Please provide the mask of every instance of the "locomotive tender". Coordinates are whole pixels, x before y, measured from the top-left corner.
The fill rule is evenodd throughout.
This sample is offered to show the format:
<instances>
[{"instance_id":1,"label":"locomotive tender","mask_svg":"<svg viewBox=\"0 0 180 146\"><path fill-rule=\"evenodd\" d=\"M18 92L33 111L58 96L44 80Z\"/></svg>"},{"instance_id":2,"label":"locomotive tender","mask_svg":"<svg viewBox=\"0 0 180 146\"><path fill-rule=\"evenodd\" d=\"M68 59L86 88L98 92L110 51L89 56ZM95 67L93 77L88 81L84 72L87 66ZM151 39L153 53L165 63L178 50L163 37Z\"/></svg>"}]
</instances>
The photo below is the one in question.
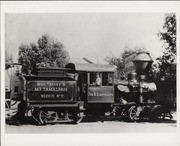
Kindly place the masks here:
<instances>
[{"instance_id":1,"label":"locomotive tender","mask_svg":"<svg viewBox=\"0 0 180 146\"><path fill-rule=\"evenodd\" d=\"M115 66L111 65L89 64L75 64L71 63L67 64L65 68L61 69L56 69L38 68L36 75L28 75L24 76L24 85L23 102L19 106L18 111L24 111L25 114L30 115L40 124L54 123L59 122L74 122L78 123L82 120L85 115L98 116L104 116L106 112L110 115L118 117L119 116L128 118L133 121L136 121L143 118L147 118L148 119L153 117L157 118L160 114L160 105L156 103L154 93L156 89L156 85L153 83L147 80L147 74L150 68L153 61L148 53L144 52L140 52L135 57L133 62L134 62L136 69L136 73L129 73L128 80L124 81L117 82L116 75L116 71ZM96 79L97 75L100 77L101 81L99 85L96 84Z\"/></svg>"}]
</instances>

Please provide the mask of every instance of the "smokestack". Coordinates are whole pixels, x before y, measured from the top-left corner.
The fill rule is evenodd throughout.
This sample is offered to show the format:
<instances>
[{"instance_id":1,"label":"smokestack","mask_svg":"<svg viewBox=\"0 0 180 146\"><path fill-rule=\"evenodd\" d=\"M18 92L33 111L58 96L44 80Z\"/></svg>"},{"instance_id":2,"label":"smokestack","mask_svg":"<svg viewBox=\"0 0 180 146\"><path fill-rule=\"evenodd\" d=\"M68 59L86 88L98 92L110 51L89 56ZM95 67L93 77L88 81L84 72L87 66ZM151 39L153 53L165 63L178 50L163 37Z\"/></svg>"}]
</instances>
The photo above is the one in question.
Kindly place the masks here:
<instances>
[{"instance_id":1,"label":"smokestack","mask_svg":"<svg viewBox=\"0 0 180 146\"><path fill-rule=\"evenodd\" d=\"M153 62L152 58L151 57L148 52L138 52L133 61L133 62L135 66L136 71L139 77L139 102L142 103L143 101L143 89L141 85L144 80L146 80L146 76L150 69Z\"/></svg>"}]
</instances>

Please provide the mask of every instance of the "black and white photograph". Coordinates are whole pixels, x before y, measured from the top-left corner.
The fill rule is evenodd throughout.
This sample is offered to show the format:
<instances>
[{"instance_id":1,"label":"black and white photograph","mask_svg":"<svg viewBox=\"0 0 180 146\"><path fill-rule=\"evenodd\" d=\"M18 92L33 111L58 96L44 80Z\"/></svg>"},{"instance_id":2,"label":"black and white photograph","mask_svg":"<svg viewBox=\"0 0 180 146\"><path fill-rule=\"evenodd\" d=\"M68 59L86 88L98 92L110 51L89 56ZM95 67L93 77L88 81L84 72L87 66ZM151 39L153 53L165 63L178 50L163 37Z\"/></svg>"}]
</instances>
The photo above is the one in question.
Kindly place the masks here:
<instances>
[{"instance_id":1,"label":"black and white photograph","mask_svg":"<svg viewBox=\"0 0 180 146\"><path fill-rule=\"evenodd\" d=\"M125 7L118 2L114 3L108 2L91 3L81 2L78 6L75 2L51 4L44 2L39 2L37 7L33 7L35 3L26 2L20 3L14 2L14 6L9 2L3 2L4 9L1 20L2 20L1 34L2 38L1 43L1 122L3 136L4 146L9 145L7 137L22 135L30 140L38 134L44 141L43 145L53 145L52 138L42 138L42 135L53 137L52 134L58 138L59 135L66 137L61 144L56 138L55 145L60 144L66 145L65 140L70 142L71 137L79 137L84 134L94 137L99 140L96 144L101 145L101 141L102 137L98 139L96 135L108 134L107 139L112 137L116 134L112 141L116 138L121 137L124 144L129 141L134 140L136 144L142 141L140 145L149 144L146 140L151 137L145 134L150 134L159 142L151 141L153 144L162 145L179 145L177 138L178 126L177 69L178 58L177 56L178 28L178 18L179 14L176 6L180 4L179 2L170 2L166 5L162 2L145 4L143 11L139 11L140 6L133 7L133 4L126 4L131 7ZM32 145L23 139L19 141L19 145L27 146ZM87 136L82 141L89 145ZM117 138L116 142L108 143L104 143L109 145L118 144ZM148 6L155 6L155 10L148 8ZM32 141L33 145L43 143ZM42 3L42 11L37 9ZM138 138L148 136L143 141ZM168 134L174 138L168 140ZM78 145L77 139L76 142L70 145ZM156 137L155 134L159 134L160 138ZM129 145L134 144L131 141ZM69 140L67 137L70 133ZM21 8L24 4L25 8ZM64 11L60 9L64 7Z\"/></svg>"}]
</instances>

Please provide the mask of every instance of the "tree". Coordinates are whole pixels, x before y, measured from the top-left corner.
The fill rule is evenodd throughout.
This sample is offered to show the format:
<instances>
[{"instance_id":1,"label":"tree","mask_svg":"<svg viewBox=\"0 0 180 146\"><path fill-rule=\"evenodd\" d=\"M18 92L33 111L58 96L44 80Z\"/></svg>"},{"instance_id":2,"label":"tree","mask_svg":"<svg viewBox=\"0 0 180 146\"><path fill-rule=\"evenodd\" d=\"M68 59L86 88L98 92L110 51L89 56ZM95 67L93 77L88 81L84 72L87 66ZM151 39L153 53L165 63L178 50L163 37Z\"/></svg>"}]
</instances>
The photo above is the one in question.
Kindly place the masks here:
<instances>
[{"instance_id":1,"label":"tree","mask_svg":"<svg viewBox=\"0 0 180 146\"><path fill-rule=\"evenodd\" d=\"M122 58L120 56L118 57L113 56L109 57L111 56L107 56L103 59L111 65L116 65L118 69L122 69L124 66Z\"/></svg>"},{"instance_id":2,"label":"tree","mask_svg":"<svg viewBox=\"0 0 180 146\"><path fill-rule=\"evenodd\" d=\"M31 43L28 45L23 45L25 44L20 45L19 50L19 55L18 62L22 64L22 73L28 74L30 70L31 72L38 64L38 67L51 67L56 68L63 67L69 62L70 58L68 53L65 49L62 43L58 41L54 41L54 39L49 37L48 35L44 35L38 39L37 44L35 43Z\"/></svg>"},{"instance_id":3,"label":"tree","mask_svg":"<svg viewBox=\"0 0 180 146\"><path fill-rule=\"evenodd\" d=\"M126 57L131 55L137 52L139 52L146 51L144 52L148 51L143 47L136 46L131 49L130 47L126 46L125 45L124 51L121 55L121 56L123 59L126 58Z\"/></svg>"},{"instance_id":4,"label":"tree","mask_svg":"<svg viewBox=\"0 0 180 146\"><path fill-rule=\"evenodd\" d=\"M176 76L176 68L172 67L175 65L176 65L176 45L176 15L174 14L166 14L164 23L162 31L157 34L164 43L163 48L164 46L163 55L160 57L156 59L160 62L155 66L159 68L159 70L157 73L156 77L158 80L162 79L167 81L174 80L175 82Z\"/></svg>"},{"instance_id":5,"label":"tree","mask_svg":"<svg viewBox=\"0 0 180 146\"><path fill-rule=\"evenodd\" d=\"M122 77L121 76L121 73L125 66L124 65L124 58L126 58L126 57L131 55L139 51L145 51L147 50L143 47L139 47L137 46L132 49L130 47L126 46L125 46L123 53L121 53L118 57L114 56L106 56L104 60L110 64L110 65L114 65L117 66L118 78Z\"/></svg>"},{"instance_id":6,"label":"tree","mask_svg":"<svg viewBox=\"0 0 180 146\"><path fill-rule=\"evenodd\" d=\"M158 35L163 42L164 40L164 47L163 56L159 58L162 62L171 63L173 63L175 61L176 57L176 15L174 14L167 14L165 18L165 21L163 26L163 30L161 33L160 31Z\"/></svg>"},{"instance_id":7,"label":"tree","mask_svg":"<svg viewBox=\"0 0 180 146\"><path fill-rule=\"evenodd\" d=\"M113 56L106 56L104 59L104 61L108 62L110 65L115 65L117 68L117 78L120 78L121 76L121 71L124 67L123 58L122 60L121 56L117 57Z\"/></svg>"}]
</instances>

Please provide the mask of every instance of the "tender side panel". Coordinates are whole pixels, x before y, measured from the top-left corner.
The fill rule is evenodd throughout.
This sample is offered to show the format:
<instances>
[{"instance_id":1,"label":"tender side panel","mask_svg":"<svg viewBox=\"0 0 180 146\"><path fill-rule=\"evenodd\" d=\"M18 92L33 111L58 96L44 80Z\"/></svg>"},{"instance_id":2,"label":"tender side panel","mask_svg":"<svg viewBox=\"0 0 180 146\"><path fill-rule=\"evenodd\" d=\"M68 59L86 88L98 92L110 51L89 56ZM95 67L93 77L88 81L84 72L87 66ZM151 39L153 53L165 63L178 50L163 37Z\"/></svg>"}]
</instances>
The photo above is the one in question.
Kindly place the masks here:
<instances>
[{"instance_id":1,"label":"tender side panel","mask_svg":"<svg viewBox=\"0 0 180 146\"><path fill-rule=\"evenodd\" d=\"M88 102L91 103L114 103L114 88L112 87L89 87L88 92Z\"/></svg>"},{"instance_id":2,"label":"tender side panel","mask_svg":"<svg viewBox=\"0 0 180 146\"><path fill-rule=\"evenodd\" d=\"M46 81L40 80L36 81L32 80L33 81L27 81L27 99L31 102L71 102L76 101L76 97L77 93L76 88L76 81L52 81L44 80Z\"/></svg>"}]
</instances>

